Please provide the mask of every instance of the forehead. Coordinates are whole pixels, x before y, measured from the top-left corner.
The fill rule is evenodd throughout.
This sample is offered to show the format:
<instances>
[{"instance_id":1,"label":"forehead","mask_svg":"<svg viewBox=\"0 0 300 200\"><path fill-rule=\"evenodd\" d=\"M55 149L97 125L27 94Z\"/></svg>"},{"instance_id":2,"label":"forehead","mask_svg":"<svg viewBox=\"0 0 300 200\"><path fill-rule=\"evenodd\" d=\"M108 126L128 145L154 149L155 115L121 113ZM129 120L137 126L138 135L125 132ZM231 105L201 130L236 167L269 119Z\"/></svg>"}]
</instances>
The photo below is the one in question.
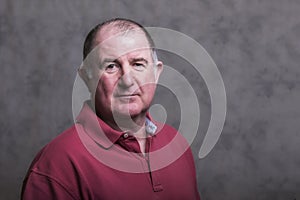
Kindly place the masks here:
<instances>
[{"instance_id":1,"label":"forehead","mask_svg":"<svg viewBox=\"0 0 300 200\"><path fill-rule=\"evenodd\" d=\"M141 54L145 56L151 56L151 51L149 43L146 37L144 32L139 28L125 31L121 31L116 28L112 27L108 25L99 31L95 37L95 41L100 57L107 57L107 56L116 58L120 57L124 55L137 55Z\"/></svg>"}]
</instances>

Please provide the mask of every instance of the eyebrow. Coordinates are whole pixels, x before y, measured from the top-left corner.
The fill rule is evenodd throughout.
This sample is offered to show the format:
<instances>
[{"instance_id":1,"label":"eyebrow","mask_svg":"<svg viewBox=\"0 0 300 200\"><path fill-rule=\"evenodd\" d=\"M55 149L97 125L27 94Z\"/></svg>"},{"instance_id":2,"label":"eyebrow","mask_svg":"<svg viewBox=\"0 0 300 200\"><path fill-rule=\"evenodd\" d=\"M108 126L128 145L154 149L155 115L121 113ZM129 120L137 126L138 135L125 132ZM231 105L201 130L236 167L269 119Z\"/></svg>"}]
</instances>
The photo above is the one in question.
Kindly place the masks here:
<instances>
[{"instance_id":1,"label":"eyebrow","mask_svg":"<svg viewBox=\"0 0 300 200\"><path fill-rule=\"evenodd\" d=\"M145 64L148 64L148 62L145 58L141 57L137 57L139 58L133 58L129 59L130 63L137 62L145 62ZM102 64L110 62L113 62L118 63L118 59L110 58L106 58L100 63Z\"/></svg>"},{"instance_id":2,"label":"eyebrow","mask_svg":"<svg viewBox=\"0 0 300 200\"><path fill-rule=\"evenodd\" d=\"M111 62L117 62L117 59L111 58L106 58L100 63L104 64L102 63Z\"/></svg>"},{"instance_id":3,"label":"eyebrow","mask_svg":"<svg viewBox=\"0 0 300 200\"><path fill-rule=\"evenodd\" d=\"M128 61L133 62L145 62L145 64L148 64L148 62L145 58L141 57L137 57L139 58L133 58Z\"/></svg>"}]
</instances>

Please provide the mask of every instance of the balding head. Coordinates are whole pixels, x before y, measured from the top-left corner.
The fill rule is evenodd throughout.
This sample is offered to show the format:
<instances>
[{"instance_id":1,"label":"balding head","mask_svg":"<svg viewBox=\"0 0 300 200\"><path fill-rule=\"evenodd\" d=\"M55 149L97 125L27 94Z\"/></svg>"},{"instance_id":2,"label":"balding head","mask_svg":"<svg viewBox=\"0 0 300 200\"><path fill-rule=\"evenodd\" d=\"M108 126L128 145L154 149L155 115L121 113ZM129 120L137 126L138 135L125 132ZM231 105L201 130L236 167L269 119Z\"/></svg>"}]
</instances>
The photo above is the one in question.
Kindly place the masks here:
<instances>
[{"instance_id":1,"label":"balding head","mask_svg":"<svg viewBox=\"0 0 300 200\"><path fill-rule=\"evenodd\" d=\"M154 43L150 35L144 27L138 23L134 21L127 19L120 18L116 18L104 22L94 27L88 34L86 38L84 43L83 54L83 59L85 59L92 50L98 45L100 41L96 41L96 38L102 38L98 36L100 34L101 36L102 32L106 32L110 31L112 34L125 33L129 31L142 31L145 35L148 41L150 47L154 52L154 47L155 47Z\"/></svg>"}]
</instances>

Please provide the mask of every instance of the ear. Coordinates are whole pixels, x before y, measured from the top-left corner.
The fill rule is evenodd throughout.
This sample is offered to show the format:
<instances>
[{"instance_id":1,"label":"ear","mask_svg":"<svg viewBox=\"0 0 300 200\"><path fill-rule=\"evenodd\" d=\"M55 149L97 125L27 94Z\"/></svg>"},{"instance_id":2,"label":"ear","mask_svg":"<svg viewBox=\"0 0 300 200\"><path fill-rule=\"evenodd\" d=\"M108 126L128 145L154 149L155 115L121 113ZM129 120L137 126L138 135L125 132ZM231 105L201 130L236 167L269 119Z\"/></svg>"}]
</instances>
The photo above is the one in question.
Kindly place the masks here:
<instances>
[{"instance_id":1,"label":"ear","mask_svg":"<svg viewBox=\"0 0 300 200\"><path fill-rule=\"evenodd\" d=\"M87 70L85 66L80 66L78 69L78 73L81 78L84 82L91 93L90 88L90 79L88 75Z\"/></svg>"},{"instance_id":2,"label":"ear","mask_svg":"<svg viewBox=\"0 0 300 200\"><path fill-rule=\"evenodd\" d=\"M155 81L157 84L160 75L163 70L163 63L161 61L157 61L155 65L156 65L155 68Z\"/></svg>"}]
</instances>

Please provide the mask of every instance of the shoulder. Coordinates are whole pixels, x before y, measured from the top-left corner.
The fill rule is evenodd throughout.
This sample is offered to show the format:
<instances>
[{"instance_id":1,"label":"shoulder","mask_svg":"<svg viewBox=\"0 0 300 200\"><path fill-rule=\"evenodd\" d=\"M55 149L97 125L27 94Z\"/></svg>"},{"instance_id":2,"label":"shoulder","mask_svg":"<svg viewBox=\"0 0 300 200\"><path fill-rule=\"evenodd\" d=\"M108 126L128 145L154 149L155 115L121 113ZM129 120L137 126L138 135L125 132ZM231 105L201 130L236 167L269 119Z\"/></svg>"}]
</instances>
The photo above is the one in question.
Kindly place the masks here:
<instances>
[{"instance_id":1,"label":"shoulder","mask_svg":"<svg viewBox=\"0 0 300 200\"><path fill-rule=\"evenodd\" d=\"M62 153L72 153L72 149L76 148L79 144L80 145L78 138L77 130L75 125L73 125L73 126L63 132L56 137L45 146L42 150L45 153L51 154Z\"/></svg>"},{"instance_id":2,"label":"shoulder","mask_svg":"<svg viewBox=\"0 0 300 200\"><path fill-rule=\"evenodd\" d=\"M80 198L75 198L77 193L76 187L73 187L77 184L74 177L78 173L76 163L78 163L78 154L80 160L80 154L84 153L84 149L82 146L77 133L76 126L74 125L63 132L46 145L45 147L41 149L32 162L32 163L24 180L23 187L22 191L23 199L40 199L38 198L30 198L33 196L35 197L44 195L46 197L43 199L53 199L59 196L64 198L60 199L70 199L71 196L76 199ZM47 198L46 195L54 195L53 198Z\"/></svg>"},{"instance_id":3,"label":"shoulder","mask_svg":"<svg viewBox=\"0 0 300 200\"><path fill-rule=\"evenodd\" d=\"M173 137L177 134L179 133L176 129L171 126L167 124L155 121L153 121L154 123L157 127L157 135L164 135L166 137Z\"/></svg>"},{"instance_id":4,"label":"shoulder","mask_svg":"<svg viewBox=\"0 0 300 200\"><path fill-rule=\"evenodd\" d=\"M48 174L59 173L63 170L67 170L68 167L71 167L72 163L79 153L84 150L80 141L77 133L76 126L74 125L60 134L40 150L40 151L36 156L31 164L30 171L41 172L44 174Z\"/></svg>"},{"instance_id":5,"label":"shoulder","mask_svg":"<svg viewBox=\"0 0 300 200\"><path fill-rule=\"evenodd\" d=\"M155 123L158 125L160 131L157 133L158 139L167 141L168 142L163 145L166 146L166 145L171 149L171 151L176 153L174 154L183 155L181 156L188 160L190 161L188 162L193 164L193 155L190 146L190 144L183 134L177 130L173 127L167 124L162 124L158 122ZM184 133L185 135L189 135L191 133Z\"/></svg>"},{"instance_id":6,"label":"shoulder","mask_svg":"<svg viewBox=\"0 0 300 200\"><path fill-rule=\"evenodd\" d=\"M155 136L154 134L154 140L157 145L157 149L167 146L173 149L174 150L186 151L189 147L188 143L184 136L177 130L171 126L167 124L163 124L159 122L154 121L154 123L157 127L157 132Z\"/></svg>"}]
</instances>

